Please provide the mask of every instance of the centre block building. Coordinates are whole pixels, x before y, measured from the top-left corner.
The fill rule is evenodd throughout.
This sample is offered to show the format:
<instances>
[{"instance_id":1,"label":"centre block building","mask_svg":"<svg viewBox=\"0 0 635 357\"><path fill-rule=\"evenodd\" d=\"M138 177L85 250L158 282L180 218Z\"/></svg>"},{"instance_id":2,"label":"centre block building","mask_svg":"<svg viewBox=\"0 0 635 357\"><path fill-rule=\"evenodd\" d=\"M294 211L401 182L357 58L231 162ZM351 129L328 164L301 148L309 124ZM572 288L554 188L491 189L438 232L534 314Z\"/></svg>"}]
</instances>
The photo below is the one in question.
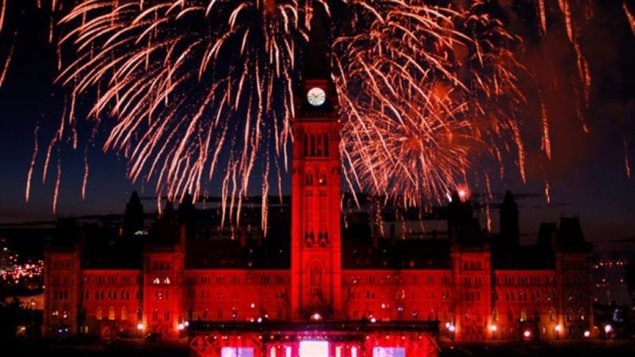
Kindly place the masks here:
<instances>
[{"instance_id":1,"label":"centre block building","mask_svg":"<svg viewBox=\"0 0 635 357\"><path fill-rule=\"evenodd\" d=\"M328 72L317 64L305 71L292 127L294 139L290 199L269 207L269 230L266 238L260 228L259 207L245 207L241 227L221 228L218 210L197 211L186 199L176 212L169 206L147 231L138 213L142 206L135 194L128 205L121 234L112 239L97 229L60 224L60 233L46 249L44 334L49 335L95 334L107 339L121 334L139 336L156 332L166 339L187 338L194 356L287 357L391 357L436 356L438 338L460 341L578 339L593 326L590 272L591 246L584 240L578 218L562 218L559 223L542 224L537 242L530 246L519 246L518 208L509 192L500 207L500 233L494 236L480 229L473 203L455 194L451 202L437 211L436 221L444 221L444 230L418 234L408 226L408 215L396 209L382 211L378 220L363 210L343 212L340 169L337 99Z\"/></svg>"}]
</instances>

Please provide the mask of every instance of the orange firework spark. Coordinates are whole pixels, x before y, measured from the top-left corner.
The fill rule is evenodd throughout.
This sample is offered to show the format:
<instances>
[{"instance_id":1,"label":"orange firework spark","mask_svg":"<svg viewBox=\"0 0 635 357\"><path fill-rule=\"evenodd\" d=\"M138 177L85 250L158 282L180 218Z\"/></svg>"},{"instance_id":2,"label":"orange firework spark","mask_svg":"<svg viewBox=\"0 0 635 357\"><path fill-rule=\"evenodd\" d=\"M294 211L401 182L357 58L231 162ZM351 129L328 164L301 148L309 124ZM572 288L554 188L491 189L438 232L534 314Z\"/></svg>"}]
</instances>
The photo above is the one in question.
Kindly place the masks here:
<instances>
[{"instance_id":1,"label":"orange firework spark","mask_svg":"<svg viewBox=\"0 0 635 357\"><path fill-rule=\"evenodd\" d=\"M546 10L545 7L545 0L538 0L538 9L542 33L545 34L547 31Z\"/></svg>"},{"instance_id":2,"label":"orange firework spark","mask_svg":"<svg viewBox=\"0 0 635 357\"><path fill-rule=\"evenodd\" d=\"M8 0L2 0L2 3L0 3L0 32L2 31L4 23L4 20L6 8L6 1Z\"/></svg>"},{"instance_id":3,"label":"orange firework spark","mask_svg":"<svg viewBox=\"0 0 635 357\"><path fill-rule=\"evenodd\" d=\"M6 78L7 73L12 61L13 54L15 47L15 38L17 34L14 36L14 40L12 44L8 55L5 60L5 62L1 72L0 73L0 87L2 86Z\"/></svg>"},{"instance_id":4,"label":"orange firework spark","mask_svg":"<svg viewBox=\"0 0 635 357\"><path fill-rule=\"evenodd\" d=\"M36 126L34 133L34 148L31 161L29 167L27 175L25 195L25 201L29 203L30 197L30 188L32 177L33 172L37 156L38 150L38 138L39 126Z\"/></svg>"},{"instance_id":5,"label":"orange firework spark","mask_svg":"<svg viewBox=\"0 0 635 357\"><path fill-rule=\"evenodd\" d=\"M545 199L548 205L549 204L551 203L551 189L550 184L546 176L544 178L544 189Z\"/></svg>"},{"instance_id":6,"label":"orange firework spark","mask_svg":"<svg viewBox=\"0 0 635 357\"><path fill-rule=\"evenodd\" d=\"M541 95L540 103L541 109L542 128L542 132L541 149L546 153L547 159L551 159L551 148L550 131L548 115L546 107Z\"/></svg>"},{"instance_id":7,"label":"orange firework spark","mask_svg":"<svg viewBox=\"0 0 635 357\"><path fill-rule=\"evenodd\" d=\"M635 37L635 16L629 9L626 3L626 1L624 1L623 4L623 8L626 16L629 22L633 34Z\"/></svg>"},{"instance_id":8,"label":"orange firework spark","mask_svg":"<svg viewBox=\"0 0 635 357\"><path fill-rule=\"evenodd\" d=\"M624 158L624 162L625 170L627 178L631 179L631 171L629 155L628 147L629 145L628 141L625 136L623 138Z\"/></svg>"}]
</instances>

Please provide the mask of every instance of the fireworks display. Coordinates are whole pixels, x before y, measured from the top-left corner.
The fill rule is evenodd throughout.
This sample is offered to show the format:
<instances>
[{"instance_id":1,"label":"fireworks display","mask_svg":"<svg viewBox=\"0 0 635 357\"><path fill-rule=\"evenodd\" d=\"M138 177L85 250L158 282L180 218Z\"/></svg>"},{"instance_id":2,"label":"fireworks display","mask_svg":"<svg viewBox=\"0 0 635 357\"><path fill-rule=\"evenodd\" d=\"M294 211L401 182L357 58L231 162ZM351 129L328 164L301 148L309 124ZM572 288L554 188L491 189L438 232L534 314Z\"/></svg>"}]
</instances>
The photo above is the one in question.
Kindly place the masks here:
<instances>
[{"instance_id":1,"label":"fireworks display","mask_svg":"<svg viewBox=\"0 0 635 357\"><path fill-rule=\"evenodd\" d=\"M404 205L420 206L444 199L449 192L468 180L467 173L478 158L500 156L502 150L515 152L520 172L524 171L523 145L518 134L519 129L513 112L524 99L517 87L515 73L521 67L514 58L511 47L519 41L504 30L500 22L490 17L481 3L466 9L434 8L418 2L397 2L390 6L384 4L374 11L374 17L367 16L352 25L358 34L339 38L336 44L337 80L344 117L342 154L345 159L347 176L353 187L392 198L401 198Z\"/></svg>"},{"instance_id":2,"label":"fireworks display","mask_svg":"<svg viewBox=\"0 0 635 357\"><path fill-rule=\"evenodd\" d=\"M527 95L519 87L519 73L532 72L517 59L523 48L523 39L509 28L500 13L517 11L510 1L338 0L80 0L70 7L53 0L49 5L62 18L51 22L50 39L60 47L60 71L57 82L68 90L67 108L56 133L44 153L43 180L52 166L58 168L53 206L57 204L62 169L56 147L67 141L76 149L78 144L77 122L86 118L108 134L102 150L122 153L128 160L131 180L152 182L158 195L177 202L188 192L198 199L211 191L220 191L225 219L233 222L240 217L240 206L255 181L265 203L274 181L279 192L288 159L287 148L292 139L289 122L294 116L294 92L301 77L302 52L306 50L313 14L324 9L329 23L332 67L342 118L341 152L344 176L350 189L384 196L411 207L438 203L460 184L479 182L490 190L490 180L516 170L524 182L526 154L520 111ZM528 0L521 3L535 11L537 34L547 36L554 22L561 23L574 57L577 76L569 83L577 95L576 112L584 132L590 132L585 116L590 100L592 79L589 63L581 45L581 31L595 16L592 2L572 0ZM553 130L546 90L538 86L540 145L545 161L551 160ZM625 22L633 28L633 11L625 1L622 6ZM629 176L628 137L624 137L624 166ZM0 23L6 23L7 0L1 0ZM13 49L3 60L2 79L11 63ZM87 188L89 164L85 159L82 196ZM546 197L552 195L548 176L543 172ZM30 185L37 148L28 174ZM89 110L77 104L90 103ZM513 161L513 170L505 169Z\"/></svg>"}]
</instances>

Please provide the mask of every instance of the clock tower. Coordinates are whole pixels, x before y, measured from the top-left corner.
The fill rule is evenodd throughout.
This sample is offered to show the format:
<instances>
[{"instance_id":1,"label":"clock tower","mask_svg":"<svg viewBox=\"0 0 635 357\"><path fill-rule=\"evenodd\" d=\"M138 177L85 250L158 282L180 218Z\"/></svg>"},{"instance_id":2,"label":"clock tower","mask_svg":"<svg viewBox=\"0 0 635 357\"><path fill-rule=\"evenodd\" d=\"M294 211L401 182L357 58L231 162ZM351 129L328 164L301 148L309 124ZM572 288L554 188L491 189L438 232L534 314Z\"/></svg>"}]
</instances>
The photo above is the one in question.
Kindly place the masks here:
<instances>
[{"instance_id":1,"label":"clock tower","mask_svg":"<svg viewBox=\"0 0 635 357\"><path fill-rule=\"evenodd\" d=\"M326 27L321 20L325 16L317 12L312 20L312 27L307 53L305 57L302 80L296 94L296 118L292 121L293 140L292 189L291 294L291 315L294 320L317 320L337 317L342 312L341 279L340 186L339 127L337 108L337 98L331 76L329 65Z\"/></svg>"}]
</instances>

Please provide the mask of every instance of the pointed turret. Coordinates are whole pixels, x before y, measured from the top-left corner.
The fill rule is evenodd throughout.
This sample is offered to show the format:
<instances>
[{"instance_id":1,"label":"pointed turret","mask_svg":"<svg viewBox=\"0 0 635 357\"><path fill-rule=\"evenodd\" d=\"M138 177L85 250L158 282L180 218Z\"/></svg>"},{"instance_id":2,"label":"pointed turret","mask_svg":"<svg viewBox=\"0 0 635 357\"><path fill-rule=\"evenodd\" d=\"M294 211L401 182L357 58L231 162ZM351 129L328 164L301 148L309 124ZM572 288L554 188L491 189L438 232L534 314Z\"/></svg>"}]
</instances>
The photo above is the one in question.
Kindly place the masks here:
<instances>
[{"instance_id":1,"label":"pointed turret","mask_svg":"<svg viewBox=\"0 0 635 357\"><path fill-rule=\"evenodd\" d=\"M131 195L126 207L123 220L123 232L124 236L133 236L137 232L144 229L144 215L143 206L137 192L135 190Z\"/></svg>"},{"instance_id":2,"label":"pointed turret","mask_svg":"<svg viewBox=\"0 0 635 357\"><path fill-rule=\"evenodd\" d=\"M503 245L512 248L517 248L519 245L519 220L518 207L510 190L505 193L504 199L500 207L500 233Z\"/></svg>"}]
</instances>

